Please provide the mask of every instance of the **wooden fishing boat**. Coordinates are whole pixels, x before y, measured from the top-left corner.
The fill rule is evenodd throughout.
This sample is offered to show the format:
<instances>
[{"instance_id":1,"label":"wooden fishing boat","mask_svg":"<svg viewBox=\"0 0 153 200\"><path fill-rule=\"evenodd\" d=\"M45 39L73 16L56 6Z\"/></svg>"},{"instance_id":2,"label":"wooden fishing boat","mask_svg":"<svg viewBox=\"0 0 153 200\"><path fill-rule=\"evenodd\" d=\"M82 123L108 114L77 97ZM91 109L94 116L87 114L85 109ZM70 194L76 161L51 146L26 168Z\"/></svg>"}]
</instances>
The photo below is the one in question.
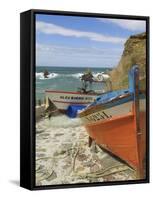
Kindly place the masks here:
<instances>
[{"instance_id":1,"label":"wooden fishing boat","mask_svg":"<svg viewBox=\"0 0 153 200\"><path fill-rule=\"evenodd\" d=\"M83 121L90 137L90 141L95 140L97 144L109 152L110 152L126 162L138 172L140 178L144 178L144 167L145 149L146 113L146 101L145 94L139 91L139 70L137 66L134 66L129 73L129 90L124 90L116 91L108 93L104 96L98 97L96 101L79 113L79 115Z\"/></svg>"},{"instance_id":2,"label":"wooden fishing boat","mask_svg":"<svg viewBox=\"0 0 153 200\"><path fill-rule=\"evenodd\" d=\"M77 91L72 91L54 90L47 90L45 91L46 101L46 107L50 106L49 105L49 101L51 101L57 108L59 110L63 112L65 112L70 105L81 105L86 106L94 102L97 97L98 96L106 92L106 91L103 86L105 83L106 87L110 90L111 88L109 80L108 82L108 78L107 74L99 74L100 76L96 79L90 72L89 74L85 74L80 78L82 82L82 87L77 89L79 90ZM94 89L94 86L97 86L96 89ZM109 87L108 85L109 83Z\"/></svg>"},{"instance_id":3,"label":"wooden fishing boat","mask_svg":"<svg viewBox=\"0 0 153 200\"><path fill-rule=\"evenodd\" d=\"M47 106L48 104L48 99L51 100L60 111L66 111L69 105L82 105L86 106L92 103L97 98L98 94L99 93L86 93L70 91L63 91L47 90L45 91L46 101ZM100 95L103 93L101 92L99 95Z\"/></svg>"}]
</instances>

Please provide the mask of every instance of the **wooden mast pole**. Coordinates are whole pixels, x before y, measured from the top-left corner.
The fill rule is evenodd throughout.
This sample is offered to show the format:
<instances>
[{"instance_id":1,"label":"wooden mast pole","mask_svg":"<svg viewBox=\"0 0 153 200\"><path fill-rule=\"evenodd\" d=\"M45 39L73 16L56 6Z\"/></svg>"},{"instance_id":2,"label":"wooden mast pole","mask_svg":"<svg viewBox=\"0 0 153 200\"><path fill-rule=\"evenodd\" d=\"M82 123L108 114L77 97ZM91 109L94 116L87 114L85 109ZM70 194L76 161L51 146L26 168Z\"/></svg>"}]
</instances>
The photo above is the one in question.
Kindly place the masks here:
<instances>
[{"instance_id":1,"label":"wooden mast pole","mask_svg":"<svg viewBox=\"0 0 153 200\"><path fill-rule=\"evenodd\" d=\"M137 178L141 179L144 178L143 160L143 155L141 155L141 148L144 148L141 145L141 138L143 133L141 132L140 127L140 111L139 94L139 69L136 65L135 67L134 74L134 110L135 116L136 132L137 142L137 146L139 165L137 171Z\"/></svg>"}]
</instances>

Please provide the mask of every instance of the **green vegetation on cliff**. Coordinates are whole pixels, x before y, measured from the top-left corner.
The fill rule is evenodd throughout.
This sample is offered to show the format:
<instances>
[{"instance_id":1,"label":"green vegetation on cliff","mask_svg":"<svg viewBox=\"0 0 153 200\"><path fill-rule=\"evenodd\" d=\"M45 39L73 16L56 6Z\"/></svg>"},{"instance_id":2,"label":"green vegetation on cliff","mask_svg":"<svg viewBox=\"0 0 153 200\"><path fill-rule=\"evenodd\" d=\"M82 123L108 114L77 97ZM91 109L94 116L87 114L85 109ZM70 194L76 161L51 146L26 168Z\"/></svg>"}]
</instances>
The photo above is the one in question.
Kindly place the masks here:
<instances>
[{"instance_id":1,"label":"green vegetation on cliff","mask_svg":"<svg viewBox=\"0 0 153 200\"><path fill-rule=\"evenodd\" d=\"M139 66L140 72L140 85L141 89L145 90L146 76L146 33L143 33L139 34L130 36L128 40L125 42L124 46L124 50L121 58L117 67L110 72L112 84L114 90L119 89L128 88L128 72L131 67L136 64L137 65Z\"/></svg>"}]
</instances>

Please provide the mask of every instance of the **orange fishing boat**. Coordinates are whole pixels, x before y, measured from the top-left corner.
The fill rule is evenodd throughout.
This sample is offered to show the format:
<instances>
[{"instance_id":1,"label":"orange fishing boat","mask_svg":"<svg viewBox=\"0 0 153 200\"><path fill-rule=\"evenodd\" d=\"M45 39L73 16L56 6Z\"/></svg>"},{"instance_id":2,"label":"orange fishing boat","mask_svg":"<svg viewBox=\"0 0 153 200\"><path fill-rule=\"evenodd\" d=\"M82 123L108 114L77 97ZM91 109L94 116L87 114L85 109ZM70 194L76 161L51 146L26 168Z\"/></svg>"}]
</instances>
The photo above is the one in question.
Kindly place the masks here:
<instances>
[{"instance_id":1,"label":"orange fishing boat","mask_svg":"<svg viewBox=\"0 0 153 200\"><path fill-rule=\"evenodd\" d=\"M144 164L146 144L145 140L146 132L146 107L145 94L139 91L139 70L137 66L134 66L129 73L129 89L110 93L106 95L108 97L97 97L98 100L79 113L79 115L83 121L90 137L90 142L94 139L96 143L109 152L113 154L123 160L127 163L138 172L138 178L144 178L145 176Z\"/></svg>"}]
</instances>

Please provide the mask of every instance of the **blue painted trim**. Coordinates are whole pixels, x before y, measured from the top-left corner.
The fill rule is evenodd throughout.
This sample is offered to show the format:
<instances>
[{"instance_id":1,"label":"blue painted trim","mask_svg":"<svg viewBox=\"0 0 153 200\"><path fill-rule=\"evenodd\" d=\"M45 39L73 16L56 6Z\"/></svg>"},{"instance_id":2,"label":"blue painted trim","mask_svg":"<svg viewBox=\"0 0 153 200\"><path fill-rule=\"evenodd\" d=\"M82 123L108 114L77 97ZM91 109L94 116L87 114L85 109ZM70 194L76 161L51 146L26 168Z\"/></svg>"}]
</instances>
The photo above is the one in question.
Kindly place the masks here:
<instances>
[{"instance_id":1,"label":"blue painted trim","mask_svg":"<svg viewBox=\"0 0 153 200\"><path fill-rule=\"evenodd\" d=\"M137 77L139 73L139 69L137 65L134 65L129 72L128 76L129 74L128 78L129 80L129 90L128 88L129 92L135 93L135 87L136 77Z\"/></svg>"},{"instance_id":2,"label":"blue painted trim","mask_svg":"<svg viewBox=\"0 0 153 200\"><path fill-rule=\"evenodd\" d=\"M100 95L102 96L97 97L96 101L89 105L91 106L88 107L91 107L102 104L106 104L104 105L108 108L111 107L124 103L131 101L133 101L135 96L135 85L136 79L139 73L139 67L136 65L134 65L129 72L128 76L129 82L129 88L124 90L120 90L111 92L107 92L107 93ZM120 99L117 100L113 102L109 102L116 98L120 96L125 95L125 94L129 94L130 96ZM144 98L146 97L142 94L141 93L139 98Z\"/></svg>"}]
</instances>

